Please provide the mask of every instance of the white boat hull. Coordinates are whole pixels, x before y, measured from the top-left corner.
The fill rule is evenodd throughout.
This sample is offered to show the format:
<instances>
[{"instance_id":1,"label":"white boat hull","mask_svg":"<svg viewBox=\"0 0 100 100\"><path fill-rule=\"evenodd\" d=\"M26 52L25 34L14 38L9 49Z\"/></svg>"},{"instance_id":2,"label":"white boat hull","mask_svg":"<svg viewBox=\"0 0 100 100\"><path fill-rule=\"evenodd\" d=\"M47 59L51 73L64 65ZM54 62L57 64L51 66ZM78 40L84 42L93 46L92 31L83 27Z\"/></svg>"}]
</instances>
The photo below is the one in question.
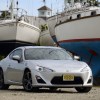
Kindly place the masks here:
<instances>
[{"instance_id":1,"label":"white boat hull","mask_svg":"<svg viewBox=\"0 0 100 100\"><path fill-rule=\"evenodd\" d=\"M21 46L36 45L38 44L38 42L40 34L40 29L23 21L14 21L8 20L10 21L0 23L0 54L5 55L6 55L10 52L17 47Z\"/></svg>"},{"instance_id":2,"label":"white boat hull","mask_svg":"<svg viewBox=\"0 0 100 100\"><path fill-rule=\"evenodd\" d=\"M100 38L100 28L97 26L100 26L100 16L93 16L95 17L90 17L82 19L71 21L63 23L62 24L57 26L55 29L56 37L58 42L62 41L66 41L81 40L96 39Z\"/></svg>"},{"instance_id":3,"label":"white boat hull","mask_svg":"<svg viewBox=\"0 0 100 100\"><path fill-rule=\"evenodd\" d=\"M36 27L26 23L27 22L19 21L17 22L12 22L1 24L0 25L0 39L1 43L3 41L10 41L14 40L15 41L19 41L31 43L36 44L38 43L39 36L40 34L40 30Z\"/></svg>"}]
</instances>

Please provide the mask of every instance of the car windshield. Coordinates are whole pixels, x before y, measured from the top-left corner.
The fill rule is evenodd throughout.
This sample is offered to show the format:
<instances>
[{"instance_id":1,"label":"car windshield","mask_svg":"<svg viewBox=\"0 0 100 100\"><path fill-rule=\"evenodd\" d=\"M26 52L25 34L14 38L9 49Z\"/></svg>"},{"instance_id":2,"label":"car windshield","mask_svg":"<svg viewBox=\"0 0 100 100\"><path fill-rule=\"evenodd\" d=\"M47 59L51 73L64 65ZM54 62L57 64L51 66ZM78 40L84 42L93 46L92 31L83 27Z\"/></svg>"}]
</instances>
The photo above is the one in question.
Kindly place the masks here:
<instances>
[{"instance_id":1,"label":"car windshield","mask_svg":"<svg viewBox=\"0 0 100 100\"><path fill-rule=\"evenodd\" d=\"M25 59L28 60L72 60L72 58L69 53L62 49L46 48L28 48L30 49L26 49L25 52Z\"/></svg>"}]
</instances>

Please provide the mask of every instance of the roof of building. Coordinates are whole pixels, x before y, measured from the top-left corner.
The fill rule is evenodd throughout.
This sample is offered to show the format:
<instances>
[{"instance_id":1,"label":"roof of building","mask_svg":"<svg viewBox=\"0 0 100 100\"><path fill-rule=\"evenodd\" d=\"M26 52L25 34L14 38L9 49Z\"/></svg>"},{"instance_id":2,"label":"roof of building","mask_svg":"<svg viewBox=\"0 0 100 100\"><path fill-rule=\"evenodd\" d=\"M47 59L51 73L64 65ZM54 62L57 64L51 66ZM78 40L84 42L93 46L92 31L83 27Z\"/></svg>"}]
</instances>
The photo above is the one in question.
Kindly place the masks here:
<instances>
[{"instance_id":1,"label":"roof of building","mask_svg":"<svg viewBox=\"0 0 100 100\"><path fill-rule=\"evenodd\" d=\"M51 9L46 6L43 6L37 10L46 10L53 11Z\"/></svg>"}]
</instances>

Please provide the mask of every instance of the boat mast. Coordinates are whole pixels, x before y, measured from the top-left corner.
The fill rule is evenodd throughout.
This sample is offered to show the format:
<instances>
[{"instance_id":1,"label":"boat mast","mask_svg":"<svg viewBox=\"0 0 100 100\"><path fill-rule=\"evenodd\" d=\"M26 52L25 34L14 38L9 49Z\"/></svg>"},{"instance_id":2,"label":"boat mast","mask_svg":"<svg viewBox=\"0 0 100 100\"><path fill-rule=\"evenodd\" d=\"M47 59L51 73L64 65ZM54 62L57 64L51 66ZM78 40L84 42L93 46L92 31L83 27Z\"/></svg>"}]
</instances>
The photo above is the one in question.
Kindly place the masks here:
<instances>
[{"instance_id":1,"label":"boat mast","mask_svg":"<svg viewBox=\"0 0 100 100\"><path fill-rule=\"evenodd\" d=\"M66 11L66 8L67 0L64 0L65 9Z\"/></svg>"},{"instance_id":2,"label":"boat mast","mask_svg":"<svg viewBox=\"0 0 100 100\"><path fill-rule=\"evenodd\" d=\"M14 0L11 0L10 11L11 9L11 19L14 19L14 10L13 12L14 6Z\"/></svg>"},{"instance_id":3,"label":"boat mast","mask_svg":"<svg viewBox=\"0 0 100 100\"><path fill-rule=\"evenodd\" d=\"M46 0L43 0L44 6L46 6Z\"/></svg>"}]
</instances>

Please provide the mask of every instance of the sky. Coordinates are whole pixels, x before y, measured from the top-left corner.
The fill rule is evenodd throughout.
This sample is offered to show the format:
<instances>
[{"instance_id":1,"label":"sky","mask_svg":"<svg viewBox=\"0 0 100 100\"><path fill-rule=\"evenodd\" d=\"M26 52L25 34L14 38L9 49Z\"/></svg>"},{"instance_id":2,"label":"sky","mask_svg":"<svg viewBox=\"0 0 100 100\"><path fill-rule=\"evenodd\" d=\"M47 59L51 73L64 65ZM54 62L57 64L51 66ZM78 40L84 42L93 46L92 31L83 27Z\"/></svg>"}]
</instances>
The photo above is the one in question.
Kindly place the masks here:
<instances>
[{"instance_id":1,"label":"sky","mask_svg":"<svg viewBox=\"0 0 100 100\"><path fill-rule=\"evenodd\" d=\"M18 1L18 7L21 8L25 9L28 13L28 15L33 16L38 16L38 12L37 9L43 6L44 6L43 0L14 0L16 5L16 1ZM57 11L58 9L59 13L61 11L64 9L64 2L63 4L64 0L45 0L46 2L46 7L47 5L50 9L52 6L53 14L58 12ZM4 10L9 9L10 1L12 0L0 0L0 10Z\"/></svg>"}]
</instances>

